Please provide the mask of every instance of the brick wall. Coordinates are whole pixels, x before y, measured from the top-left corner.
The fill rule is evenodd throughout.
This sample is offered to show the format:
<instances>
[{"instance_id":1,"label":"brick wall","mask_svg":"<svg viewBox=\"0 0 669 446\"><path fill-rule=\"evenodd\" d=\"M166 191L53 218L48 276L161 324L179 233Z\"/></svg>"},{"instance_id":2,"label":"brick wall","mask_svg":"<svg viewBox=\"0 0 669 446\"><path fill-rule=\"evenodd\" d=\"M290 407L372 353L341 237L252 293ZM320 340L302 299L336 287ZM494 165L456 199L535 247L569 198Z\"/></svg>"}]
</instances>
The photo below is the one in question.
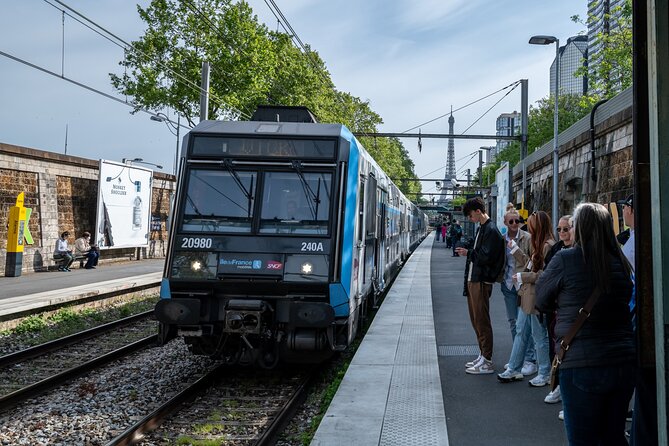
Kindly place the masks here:
<instances>
[{"instance_id":1,"label":"brick wall","mask_svg":"<svg viewBox=\"0 0 669 446\"><path fill-rule=\"evenodd\" d=\"M23 272L40 271L53 267L52 256L56 240L65 229L71 233L70 243L84 231L94 233L97 199L99 161L0 143L0 272L5 273L8 208L15 204L17 193L26 192L25 206L34 209L29 225L35 243L25 247L23 258ZM154 172L152 212L160 221L160 230L151 232L151 240L148 250L143 250L143 255L159 257L164 255L167 242L166 222L169 211L170 195L174 188L174 176ZM135 249L103 250L101 258L102 263L135 257Z\"/></svg>"}]
</instances>

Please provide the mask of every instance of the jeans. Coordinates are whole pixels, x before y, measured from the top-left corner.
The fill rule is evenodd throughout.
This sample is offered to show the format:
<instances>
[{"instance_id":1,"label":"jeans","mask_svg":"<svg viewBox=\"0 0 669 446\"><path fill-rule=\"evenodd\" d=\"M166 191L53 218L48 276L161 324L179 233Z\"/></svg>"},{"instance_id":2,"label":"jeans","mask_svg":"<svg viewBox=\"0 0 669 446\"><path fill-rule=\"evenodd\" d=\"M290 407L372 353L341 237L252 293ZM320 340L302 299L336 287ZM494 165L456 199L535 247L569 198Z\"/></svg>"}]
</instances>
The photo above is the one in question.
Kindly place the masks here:
<instances>
[{"instance_id":1,"label":"jeans","mask_svg":"<svg viewBox=\"0 0 669 446\"><path fill-rule=\"evenodd\" d=\"M551 365L549 357L549 344L547 330L545 326L541 324L537 315L528 315L518 306L516 325L517 334L514 340L511 356L509 360L509 369L518 372L522 369L523 363L526 357L526 351L531 340L533 341L537 360L538 374L549 377Z\"/></svg>"},{"instance_id":2,"label":"jeans","mask_svg":"<svg viewBox=\"0 0 669 446\"><path fill-rule=\"evenodd\" d=\"M592 446L596 445L607 446L627 446L625 435L625 420L629 401L633 392L634 378L634 367L632 363L610 366L560 369L559 374L561 395L564 409L565 425L570 446Z\"/></svg>"},{"instance_id":3,"label":"jeans","mask_svg":"<svg viewBox=\"0 0 669 446\"><path fill-rule=\"evenodd\" d=\"M517 333L517 327L516 320L519 308L517 304L518 300L518 295L515 289L509 289L503 281L501 284L501 290L504 297L504 302L505 304L507 317L512 337L512 342L515 338ZM531 330L529 324L526 324L526 327L524 335L527 340L525 341L527 346L525 352L524 360L527 362L533 362L536 360L535 355L535 351L533 343L529 341L531 334Z\"/></svg>"},{"instance_id":4,"label":"jeans","mask_svg":"<svg viewBox=\"0 0 669 446\"><path fill-rule=\"evenodd\" d=\"M97 251L91 250L86 254L87 260L85 267L85 268L89 268L95 266L97 266L98 262L99 254Z\"/></svg>"}]
</instances>

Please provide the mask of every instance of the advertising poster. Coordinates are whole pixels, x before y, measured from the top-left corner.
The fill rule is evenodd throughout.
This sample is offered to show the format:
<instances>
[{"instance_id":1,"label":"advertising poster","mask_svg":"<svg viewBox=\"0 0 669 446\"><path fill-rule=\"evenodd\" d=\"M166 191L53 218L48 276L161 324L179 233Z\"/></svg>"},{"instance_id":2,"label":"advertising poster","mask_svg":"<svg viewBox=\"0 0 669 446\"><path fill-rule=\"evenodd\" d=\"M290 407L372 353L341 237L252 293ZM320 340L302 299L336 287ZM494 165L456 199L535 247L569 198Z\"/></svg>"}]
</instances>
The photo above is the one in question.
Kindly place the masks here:
<instances>
[{"instance_id":1,"label":"advertising poster","mask_svg":"<svg viewBox=\"0 0 669 446\"><path fill-rule=\"evenodd\" d=\"M504 216L508 202L509 204L510 188L510 171L508 162L505 162L496 172L496 180L495 182L497 186L496 210L495 223L502 234L505 234L506 230L506 226L504 224Z\"/></svg>"},{"instance_id":2,"label":"advertising poster","mask_svg":"<svg viewBox=\"0 0 669 446\"><path fill-rule=\"evenodd\" d=\"M131 165L105 160L100 160L99 171L99 181L95 241L101 249L144 246L148 245L151 216L150 212L152 185L152 170Z\"/></svg>"}]
</instances>

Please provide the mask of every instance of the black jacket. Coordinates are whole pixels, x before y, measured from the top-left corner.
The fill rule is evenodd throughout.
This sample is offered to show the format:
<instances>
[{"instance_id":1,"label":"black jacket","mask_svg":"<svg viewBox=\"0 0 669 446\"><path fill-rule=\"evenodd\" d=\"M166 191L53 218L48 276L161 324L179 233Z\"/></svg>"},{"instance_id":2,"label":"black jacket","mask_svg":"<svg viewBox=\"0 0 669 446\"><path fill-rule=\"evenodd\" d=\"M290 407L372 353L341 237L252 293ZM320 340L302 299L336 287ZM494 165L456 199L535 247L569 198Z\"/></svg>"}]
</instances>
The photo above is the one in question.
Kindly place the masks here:
<instances>
[{"instance_id":1,"label":"black jacket","mask_svg":"<svg viewBox=\"0 0 669 446\"><path fill-rule=\"evenodd\" d=\"M505 262L505 243L503 237L490 218L477 229L477 236L474 247L468 251L468 261L470 262L471 274L470 282L487 282L492 283L497 280L501 272Z\"/></svg>"},{"instance_id":2,"label":"black jacket","mask_svg":"<svg viewBox=\"0 0 669 446\"><path fill-rule=\"evenodd\" d=\"M577 334L563 360L561 368L593 367L614 365L634 361L635 355L635 346L628 304L632 293L632 283L618 258L611 256L610 293L600 295L590 315ZM582 251L578 245L571 249L567 249L557 252L536 284L536 307L545 314L557 308L557 318L555 328L556 352L559 348L559 342L570 330L577 317L579 309L583 307L594 289L592 269L584 262Z\"/></svg>"}]
</instances>

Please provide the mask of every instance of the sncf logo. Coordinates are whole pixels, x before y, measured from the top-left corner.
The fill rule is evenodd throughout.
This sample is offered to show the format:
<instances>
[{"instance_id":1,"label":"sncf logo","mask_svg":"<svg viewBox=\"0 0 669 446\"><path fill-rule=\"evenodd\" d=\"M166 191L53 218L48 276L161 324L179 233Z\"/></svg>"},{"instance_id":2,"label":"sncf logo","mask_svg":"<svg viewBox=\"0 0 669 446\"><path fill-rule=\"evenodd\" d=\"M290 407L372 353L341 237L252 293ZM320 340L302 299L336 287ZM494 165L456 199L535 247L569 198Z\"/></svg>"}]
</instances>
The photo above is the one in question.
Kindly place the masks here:
<instances>
[{"instance_id":1,"label":"sncf logo","mask_svg":"<svg viewBox=\"0 0 669 446\"><path fill-rule=\"evenodd\" d=\"M267 262L267 269L274 270L278 270L282 269L283 265L281 262L271 260Z\"/></svg>"}]
</instances>

